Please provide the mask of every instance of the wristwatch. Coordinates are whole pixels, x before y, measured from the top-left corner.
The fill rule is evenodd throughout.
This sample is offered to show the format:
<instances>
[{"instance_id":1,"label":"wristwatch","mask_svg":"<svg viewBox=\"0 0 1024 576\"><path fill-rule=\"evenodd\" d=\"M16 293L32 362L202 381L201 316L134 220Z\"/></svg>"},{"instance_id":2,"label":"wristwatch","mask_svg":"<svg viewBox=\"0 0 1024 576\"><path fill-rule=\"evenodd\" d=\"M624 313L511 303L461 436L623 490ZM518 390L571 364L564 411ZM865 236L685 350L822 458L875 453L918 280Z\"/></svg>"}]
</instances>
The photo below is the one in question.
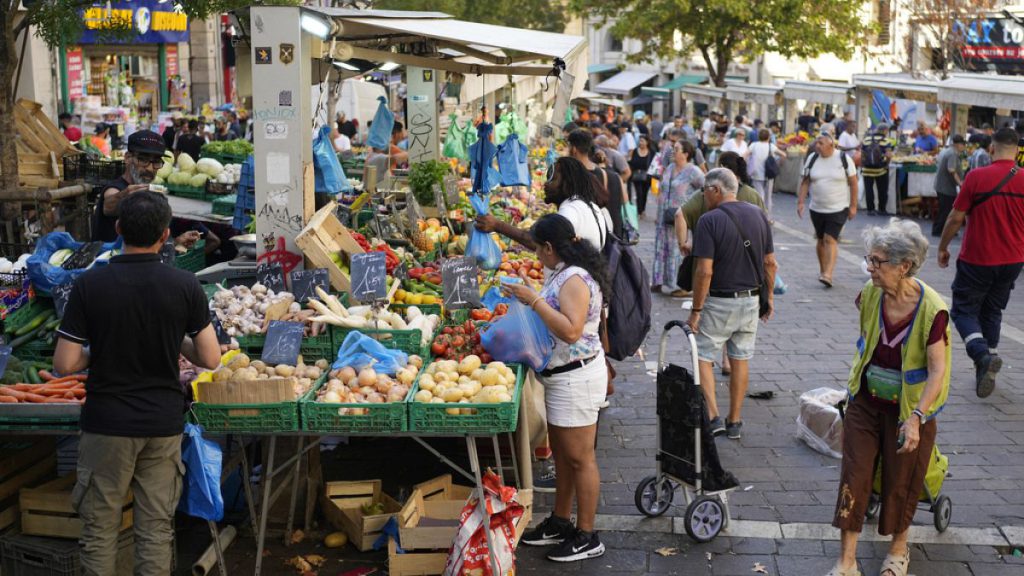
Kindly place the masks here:
<instances>
[{"instance_id":1,"label":"wristwatch","mask_svg":"<svg viewBox=\"0 0 1024 576\"><path fill-rule=\"evenodd\" d=\"M917 415L920 423L924 423L926 419L926 416L922 410L916 408L912 411L912 415Z\"/></svg>"}]
</instances>

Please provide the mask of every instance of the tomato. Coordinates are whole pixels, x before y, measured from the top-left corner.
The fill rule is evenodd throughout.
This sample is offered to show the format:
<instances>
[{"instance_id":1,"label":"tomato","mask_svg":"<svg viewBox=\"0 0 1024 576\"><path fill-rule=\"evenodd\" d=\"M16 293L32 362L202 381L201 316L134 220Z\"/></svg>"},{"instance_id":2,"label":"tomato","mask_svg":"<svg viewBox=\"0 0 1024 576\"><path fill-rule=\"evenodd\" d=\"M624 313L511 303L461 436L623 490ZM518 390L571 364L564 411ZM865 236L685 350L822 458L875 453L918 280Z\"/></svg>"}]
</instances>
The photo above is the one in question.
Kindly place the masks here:
<instances>
[{"instance_id":1,"label":"tomato","mask_svg":"<svg viewBox=\"0 0 1024 576\"><path fill-rule=\"evenodd\" d=\"M451 345L457 349L461 349L466 344L466 340L461 336L456 336L452 341Z\"/></svg>"},{"instance_id":2,"label":"tomato","mask_svg":"<svg viewBox=\"0 0 1024 576\"><path fill-rule=\"evenodd\" d=\"M479 356L481 360L482 364L487 364L492 362L493 360L492 356L488 353L484 352L479 355Z\"/></svg>"},{"instance_id":3,"label":"tomato","mask_svg":"<svg viewBox=\"0 0 1024 576\"><path fill-rule=\"evenodd\" d=\"M442 334L449 335L453 333L453 331L452 327L448 326L447 326L442 329Z\"/></svg>"},{"instance_id":4,"label":"tomato","mask_svg":"<svg viewBox=\"0 0 1024 576\"><path fill-rule=\"evenodd\" d=\"M445 355L449 351L448 346L443 343L435 341L431 347L431 352L433 356L438 357Z\"/></svg>"},{"instance_id":5,"label":"tomato","mask_svg":"<svg viewBox=\"0 0 1024 576\"><path fill-rule=\"evenodd\" d=\"M495 307L494 316L498 316L507 314L508 310L508 304L500 303Z\"/></svg>"},{"instance_id":6,"label":"tomato","mask_svg":"<svg viewBox=\"0 0 1024 576\"><path fill-rule=\"evenodd\" d=\"M470 312L470 317L474 320L487 321L491 319L492 315L490 311L485 308L481 308L479 309L475 309Z\"/></svg>"},{"instance_id":7,"label":"tomato","mask_svg":"<svg viewBox=\"0 0 1024 576\"><path fill-rule=\"evenodd\" d=\"M472 343L475 344L479 344L481 340L481 337L479 332L474 332L471 338Z\"/></svg>"}]
</instances>

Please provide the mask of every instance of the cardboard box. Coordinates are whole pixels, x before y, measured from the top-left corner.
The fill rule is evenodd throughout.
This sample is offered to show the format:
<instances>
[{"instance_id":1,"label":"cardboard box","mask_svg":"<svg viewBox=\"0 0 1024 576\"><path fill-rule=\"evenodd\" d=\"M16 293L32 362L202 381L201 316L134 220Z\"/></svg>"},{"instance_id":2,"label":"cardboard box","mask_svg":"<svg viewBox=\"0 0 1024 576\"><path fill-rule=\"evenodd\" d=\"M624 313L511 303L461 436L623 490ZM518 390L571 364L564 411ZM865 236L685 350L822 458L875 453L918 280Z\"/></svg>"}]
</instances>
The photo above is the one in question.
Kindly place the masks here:
<instances>
[{"instance_id":1,"label":"cardboard box","mask_svg":"<svg viewBox=\"0 0 1024 576\"><path fill-rule=\"evenodd\" d=\"M55 443L52 438L10 438L0 442L0 531L18 523L20 515L19 501L19 491L24 488L38 485L55 474L57 463Z\"/></svg>"},{"instance_id":2,"label":"cardboard box","mask_svg":"<svg viewBox=\"0 0 1024 576\"><path fill-rule=\"evenodd\" d=\"M263 380L256 380L236 382L221 382L203 381L197 382L197 401L208 404L215 405L248 404L274 404L284 402L292 402L296 400L294 381L288 378L271 378Z\"/></svg>"},{"instance_id":3,"label":"cardboard box","mask_svg":"<svg viewBox=\"0 0 1024 576\"><path fill-rule=\"evenodd\" d=\"M336 529L344 531L349 537L350 542L361 551L371 551L375 541L381 536L384 525L401 510L401 506L393 498L382 492L380 479L365 481L341 481L325 483L325 490L323 508L329 523ZM379 503L383 505L384 510L382 514L367 515L362 512L362 505Z\"/></svg>"},{"instance_id":4,"label":"cardboard box","mask_svg":"<svg viewBox=\"0 0 1024 576\"><path fill-rule=\"evenodd\" d=\"M21 511L21 532L28 535L78 539L81 535L82 521L72 507L71 492L77 480L76 474L71 474L42 485L37 488L25 488L20 491L19 504ZM128 530L133 524L133 498L130 490L122 510L122 521L118 531Z\"/></svg>"},{"instance_id":5,"label":"cardboard box","mask_svg":"<svg viewBox=\"0 0 1024 576\"><path fill-rule=\"evenodd\" d=\"M295 243L315 267L327 269L331 284L334 289L341 292L350 292L350 276L341 269L332 258L332 254L340 254L345 261L350 261L350 255L364 253L363 248L356 242L348 228L343 225L335 215L338 204L331 202L314 214L307 225L295 238Z\"/></svg>"}]
</instances>

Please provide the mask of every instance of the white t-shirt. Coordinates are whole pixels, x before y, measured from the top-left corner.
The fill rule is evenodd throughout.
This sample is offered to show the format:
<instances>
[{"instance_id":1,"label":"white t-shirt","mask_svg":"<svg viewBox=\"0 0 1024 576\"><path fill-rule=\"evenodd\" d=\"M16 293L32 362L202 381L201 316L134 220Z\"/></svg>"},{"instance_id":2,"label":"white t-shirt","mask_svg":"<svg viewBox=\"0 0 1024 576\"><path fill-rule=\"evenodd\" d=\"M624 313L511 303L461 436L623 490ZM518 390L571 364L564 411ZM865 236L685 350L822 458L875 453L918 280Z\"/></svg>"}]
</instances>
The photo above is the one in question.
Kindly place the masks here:
<instances>
[{"instance_id":1,"label":"white t-shirt","mask_svg":"<svg viewBox=\"0 0 1024 576\"><path fill-rule=\"evenodd\" d=\"M339 134L334 140L334 144L335 148L338 152L342 152L351 151L352 148L350 139L344 134Z\"/></svg>"},{"instance_id":2,"label":"white t-shirt","mask_svg":"<svg viewBox=\"0 0 1024 576\"><path fill-rule=\"evenodd\" d=\"M705 144L709 144L715 128L715 123L708 118L703 121L701 128L702 135L702 139Z\"/></svg>"},{"instance_id":3,"label":"white t-shirt","mask_svg":"<svg viewBox=\"0 0 1024 576\"><path fill-rule=\"evenodd\" d=\"M745 139L740 143L734 138L728 138L722 145L719 152L735 152L741 156L745 157L748 151L748 145Z\"/></svg>"},{"instance_id":4,"label":"white t-shirt","mask_svg":"<svg viewBox=\"0 0 1024 576\"><path fill-rule=\"evenodd\" d=\"M811 199L810 210L821 213L835 213L850 207L850 192L848 177L856 176L856 169L852 160L847 159L847 166L844 172L841 156L837 149L829 158L809 154L804 166L802 173L804 177L810 176L809 194ZM807 168L813 155L818 157L809 172Z\"/></svg>"},{"instance_id":5,"label":"white t-shirt","mask_svg":"<svg viewBox=\"0 0 1024 576\"><path fill-rule=\"evenodd\" d=\"M779 150L775 145L768 142L759 142L754 143L749 146L748 173L753 180L765 180L764 169L765 162L770 154L779 155Z\"/></svg>"},{"instance_id":6,"label":"white t-shirt","mask_svg":"<svg viewBox=\"0 0 1024 576\"><path fill-rule=\"evenodd\" d=\"M839 136L838 141L839 147L844 148L854 148L852 150L845 152L849 158L852 158L854 153L860 146L860 139L855 135L845 131Z\"/></svg>"},{"instance_id":7,"label":"white t-shirt","mask_svg":"<svg viewBox=\"0 0 1024 576\"><path fill-rule=\"evenodd\" d=\"M572 199L564 202L559 206L558 213L570 221L579 237L590 242L600 254L602 250L609 231L611 227L611 220L606 210L578 199Z\"/></svg>"}]
</instances>

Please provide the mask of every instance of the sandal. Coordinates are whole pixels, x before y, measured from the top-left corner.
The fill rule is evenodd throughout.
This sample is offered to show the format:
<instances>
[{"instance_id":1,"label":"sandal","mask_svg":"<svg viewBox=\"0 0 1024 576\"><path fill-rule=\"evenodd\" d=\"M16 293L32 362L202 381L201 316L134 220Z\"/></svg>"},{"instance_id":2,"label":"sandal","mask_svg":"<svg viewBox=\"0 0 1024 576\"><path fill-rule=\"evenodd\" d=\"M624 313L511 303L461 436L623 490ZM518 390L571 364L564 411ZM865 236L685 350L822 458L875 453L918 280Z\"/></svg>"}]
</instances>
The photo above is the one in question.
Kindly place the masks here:
<instances>
[{"instance_id":1,"label":"sandal","mask_svg":"<svg viewBox=\"0 0 1024 576\"><path fill-rule=\"evenodd\" d=\"M886 576L887 570L890 576L907 576L909 567L910 554L909 549L904 556L899 556L888 554L883 562L879 572L880 576Z\"/></svg>"},{"instance_id":2,"label":"sandal","mask_svg":"<svg viewBox=\"0 0 1024 576\"><path fill-rule=\"evenodd\" d=\"M841 569L837 566L833 567L825 576L862 576L862 574L856 565L854 567L846 569Z\"/></svg>"},{"instance_id":3,"label":"sandal","mask_svg":"<svg viewBox=\"0 0 1024 576\"><path fill-rule=\"evenodd\" d=\"M833 286L832 279L828 278L823 275L819 275L818 280L819 282L828 288L832 288Z\"/></svg>"}]
</instances>

